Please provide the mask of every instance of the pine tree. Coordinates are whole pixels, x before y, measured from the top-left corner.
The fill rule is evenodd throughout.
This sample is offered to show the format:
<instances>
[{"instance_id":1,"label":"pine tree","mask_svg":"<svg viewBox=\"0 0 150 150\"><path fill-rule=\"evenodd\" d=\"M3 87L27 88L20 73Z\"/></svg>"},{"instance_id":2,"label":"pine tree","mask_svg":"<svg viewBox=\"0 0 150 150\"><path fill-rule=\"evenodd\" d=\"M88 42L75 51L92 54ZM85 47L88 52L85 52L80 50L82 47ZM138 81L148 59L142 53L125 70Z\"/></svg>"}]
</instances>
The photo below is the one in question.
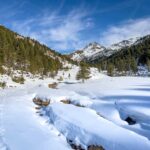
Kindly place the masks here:
<instances>
[{"instance_id":1,"label":"pine tree","mask_svg":"<svg viewBox=\"0 0 150 150\"><path fill-rule=\"evenodd\" d=\"M79 80L81 79L84 84L84 81L90 78L90 70L88 66L86 66L88 65L83 62L80 63L80 68L76 76L76 79Z\"/></svg>"},{"instance_id":2,"label":"pine tree","mask_svg":"<svg viewBox=\"0 0 150 150\"><path fill-rule=\"evenodd\" d=\"M147 63L148 71L150 71L150 59L147 59Z\"/></svg>"},{"instance_id":3,"label":"pine tree","mask_svg":"<svg viewBox=\"0 0 150 150\"><path fill-rule=\"evenodd\" d=\"M113 64L109 63L107 67L107 73L109 76L113 76L114 72L114 68Z\"/></svg>"},{"instance_id":4,"label":"pine tree","mask_svg":"<svg viewBox=\"0 0 150 150\"><path fill-rule=\"evenodd\" d=\"M132 57L131 60L131 64L130 65L131 69L135 74L137 71L137 65L136 61L134 57Z\"/></svg>"},{"instance_id":5,"label":"pine tree","mask_svg":"<svg viewBox=\"0 0 150 150\"><path fill-rule=\"evenodd\" d=\"M30 72L34 74L39 73L37 74L46 75L50 74L50 72L57 71L62 68L62 65L60 61L60 57L64 59L65 59L62 55L52 50L44 45L43 45L38 42L27 37L22 37L16 33L13 32L2 26L0 26L0 67L4 66L8 68L8 69L12 68L13 70L17 69L18 70ZM57 59L55 57L56 55Z\"/></svg>"}]
</instances>

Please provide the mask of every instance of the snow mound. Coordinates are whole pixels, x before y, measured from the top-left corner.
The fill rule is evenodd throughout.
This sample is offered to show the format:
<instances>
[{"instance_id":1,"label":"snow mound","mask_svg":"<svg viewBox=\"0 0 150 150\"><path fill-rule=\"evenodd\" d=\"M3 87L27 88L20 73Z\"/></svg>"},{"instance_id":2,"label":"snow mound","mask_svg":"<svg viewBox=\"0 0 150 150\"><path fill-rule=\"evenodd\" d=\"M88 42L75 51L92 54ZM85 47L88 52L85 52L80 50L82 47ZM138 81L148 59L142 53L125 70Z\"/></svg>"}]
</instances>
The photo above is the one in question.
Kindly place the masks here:
<instances>
[{"instance_id":1,"label":"snow mound","mask_svg":"<svg viewBox=\"0 0 150 150\"><path fill-rule=\"evenodd\" d=\"M107 150L122 150L120 149L131 150L135 149L138 150L142 150L140 149L149 150L150 148L150 143L146 138L126 129L116 125L113 123L103 118L96 114L96 112L90 109L86 108L82 108L71 105L67 105L56 103L51 105L47 111L47 115L49 116L51 123L53 123L57 129L67 137L67 139L73 140L75 143L80 144L85 148L89 145L101 145Z\"/></svg>"}]
</instances>

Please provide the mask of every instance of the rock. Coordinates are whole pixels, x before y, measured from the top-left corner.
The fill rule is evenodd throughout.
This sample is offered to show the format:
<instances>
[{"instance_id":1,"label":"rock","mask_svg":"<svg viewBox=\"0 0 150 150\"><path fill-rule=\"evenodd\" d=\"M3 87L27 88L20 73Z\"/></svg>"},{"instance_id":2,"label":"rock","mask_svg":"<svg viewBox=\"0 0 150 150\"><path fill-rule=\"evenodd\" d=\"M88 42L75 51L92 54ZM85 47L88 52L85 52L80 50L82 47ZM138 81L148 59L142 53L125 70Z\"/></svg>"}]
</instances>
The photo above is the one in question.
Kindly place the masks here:
<instances>
[{"instance_id":1,"label":"rock","mask_svg":"<svg viewBox=\"0 0 150 150\"><path fill-rule=\"evenodd\" d=\"M136 122L133 118L129 117L128 117L125 119L126 123L127 121L129 125L133 125L137 123Z\"/></svg>"}]
</instances>

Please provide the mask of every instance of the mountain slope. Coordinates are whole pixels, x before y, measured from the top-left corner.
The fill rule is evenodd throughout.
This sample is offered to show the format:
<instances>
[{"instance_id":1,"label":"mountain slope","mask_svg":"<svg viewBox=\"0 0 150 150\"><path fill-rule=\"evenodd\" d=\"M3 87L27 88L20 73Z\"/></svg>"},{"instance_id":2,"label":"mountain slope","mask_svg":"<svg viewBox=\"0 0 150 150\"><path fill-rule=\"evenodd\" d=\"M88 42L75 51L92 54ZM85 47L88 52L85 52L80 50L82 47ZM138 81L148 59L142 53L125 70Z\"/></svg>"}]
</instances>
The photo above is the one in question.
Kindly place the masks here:
<instances>
[{"instance_id":1,"label":"mountain slope","mask_svg":"<svg viewBox=\"0 0 150 150\"><path fill-rule=\"evenodd\" d=\"M31 39L28 37L24 37L8 29L3 26L0 26L0 71L1 73L5 73L4 69L1 67L3 66L7 67L9 69L16 70L20 70L30 72L34 74L38 73L42 74L46 74L49 72L56 71L62 67L62 61L66 61L66 57L65 57L44 45L39 43L38 41Z\"/></svg>"},{"instance_id":2,"label":"mountain slope","mask_svg":"<svg viewBox=\"0 0 150 150\"><path fill-rule=\"evenodd\" d=\"M106 48L103 46L102 46L99 44L95 42L91 43L90 43L81 50L75 51L75 52L71 54L72 59L77 61L81 61L81 60L90 58L91 56L96 55L100 52L104 51Z\"/></svg>"},{"instance_id":3,"label":"mountain slope","mask_svg":"<svg viewBox=\"0 0 150 150\"><path fill-rule=\"evenodd\" d=\"M141 66L146 66L147 70L150 70L150 37L149 35L141 38L140 38L133 44L131 46L125 47L121 49L117 52L106 58L102 59L96 59L92 61L88 62L94 64L101 68L102 70L106 70L112 73L109 74L112 74L117 71L118 72L124 72L125 75L127 73L125 72L132 71L133 73L137 73L138 69L138 66L143 65ZM131 75L130 73L129 75Z\"/></svg>"},{"instance_id":4,"label":"mountain slope","mask_svg":"<svg viewBox=\"0 0 150 150\"><path fill-rule=\"evenodd\" d=\"M128 40L124 40L118 43L114 44L109 47L105 48L106 47L101 46L97 42L96 45L99 45L94 47L93 44L88 45L87 47L82 50L81 49L79 54L76 52L71 55L72 59L73 59L77 61L85 61L88 63L98 67L101 70L106 70L111 72L109 75L112 75L112 72L121 72L131 71L135 73L138 71L138 66L141 65L146 65L149 70L150 68L150 35L145 36L140 38L132 38ZM95 51L95 47L97 47L100 46L101 48L102 49L96 49ZM88 54L88 55L85 54L89 53Z\"/></svg>"},{"instance_id":5,"label":"mountain slope","mask_svg":"<svg viewBox=\"0 0 150 150\"><path fill-rule=\"evenodd\" d=\"M116 43L108 47L105 47L95 42L93 43L88 44L86 47L71 54L71 58L74 60L79 61L85 60L83 61L93 61L97 59L103 59L108 57L112 55L117 52L123 48L128 47L134 44L139 38L132 38L128 40L124 40L118 43Z\"/></svg>"}]
</instances>

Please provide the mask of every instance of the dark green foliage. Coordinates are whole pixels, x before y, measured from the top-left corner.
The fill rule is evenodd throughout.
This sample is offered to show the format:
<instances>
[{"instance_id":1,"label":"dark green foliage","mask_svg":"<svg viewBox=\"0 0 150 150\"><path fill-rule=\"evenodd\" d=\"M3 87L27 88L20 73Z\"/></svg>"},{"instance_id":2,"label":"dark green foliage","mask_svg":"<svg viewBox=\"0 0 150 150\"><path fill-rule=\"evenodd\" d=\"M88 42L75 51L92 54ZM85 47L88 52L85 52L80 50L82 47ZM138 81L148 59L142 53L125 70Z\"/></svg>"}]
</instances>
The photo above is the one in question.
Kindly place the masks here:
<instances>
[{"instance_id":1,"label":"dark green foliage","mask_svg":"<svg viewBox=\"0 0 150 150\"><path fill-rule=\"evenodd\" d=\"M107 73L109 76L113 76L114 72L113 74L114 71L114 67L113 64L108 64L107 67Z\"/></svg>"},{"instance_id":2,"label":"dark green foliage","mask_svg":"<svg viewBox=\"0 0 150 150\"><path fill-rule=\"evenodd\" d=\"M63 77L61 75L58 80L59 81L63 81Z\"/></svg>"},{"instance_id":3,"label":"dark green foliage","mask_svg":"<svg viewBox=\"0 0 150 150\"><path fill-rule=\"evenodd\" d=\"M17 83L24 84L25 78L24 80L23 76L19 77L14 76L12 79L12 81L16 82Z\"/></svg>"},{"instance_id":4,"label":"dark green foliage","mask_svg":"<svg viewBox=\"0 0 150 150\"><path fill-rule=\"evenodd\" d=\"M88 65L86 63L82 62L80 64L80 69L76 76L76 79L79 80L81 79L82 81L83 82L88 79L90 78L90 69Z\"/></svg>"},{"instance_id":5,"label":"dark green foliage","mask_svg":"<svg viewBox=\"0 0 150 150\"><path fill-rule=\"evenodd\" d=\"M60 58L65 59L66 57L61 55L45 46L46 45L42 45L38 42L27 37L23 37L13 32L2 26L0 26L0 73L3 73L2 67L3 65L14 70L20 70L30 72L34 74L39 73L42 75L47 75L49 71L50 72L56 71L62 67L62 65L58 58Z\"/></svg>"},{"instance_id":6,"label":"dark green foliage","mask_svg":"<svg viewBox=\"0 0 150 150\"><path fill-rule=\"evenodd\" d=\"M0 87L4 89L6 86L6 82L0 82Z\"/></svg>"},{"instance_id":7,"label":"dark green foliage","mask_svg":"<svg viewBox=\"0 0 150 150\"><path fill-rule=\"evenodd\" d=\"M114 66L114 70L118 72L122 72L133 71L131 72L136 73L137 71L137 66L141 64L143 65L147 65L149 69L150 67L150 36L146 36L142 38L138 41L138 44L128 47L124 48L107 58L99 59L92 61L94 62L89 62L91 63L95 66L101 69L102 70L108 70L109 68L109 75L111 72L112 68L111 64L112 65Z\"/></svg>"},{"instance_id":8,"label":"dark green foliage","mask_svg":"<svg viewBox=\"0 0 150 150\"><path fill-rule=\"evenodd\" d=\"M4 74L5 72L4 68L1 66L0 67L0 74Z\"/></svg>"}]
</instances>

